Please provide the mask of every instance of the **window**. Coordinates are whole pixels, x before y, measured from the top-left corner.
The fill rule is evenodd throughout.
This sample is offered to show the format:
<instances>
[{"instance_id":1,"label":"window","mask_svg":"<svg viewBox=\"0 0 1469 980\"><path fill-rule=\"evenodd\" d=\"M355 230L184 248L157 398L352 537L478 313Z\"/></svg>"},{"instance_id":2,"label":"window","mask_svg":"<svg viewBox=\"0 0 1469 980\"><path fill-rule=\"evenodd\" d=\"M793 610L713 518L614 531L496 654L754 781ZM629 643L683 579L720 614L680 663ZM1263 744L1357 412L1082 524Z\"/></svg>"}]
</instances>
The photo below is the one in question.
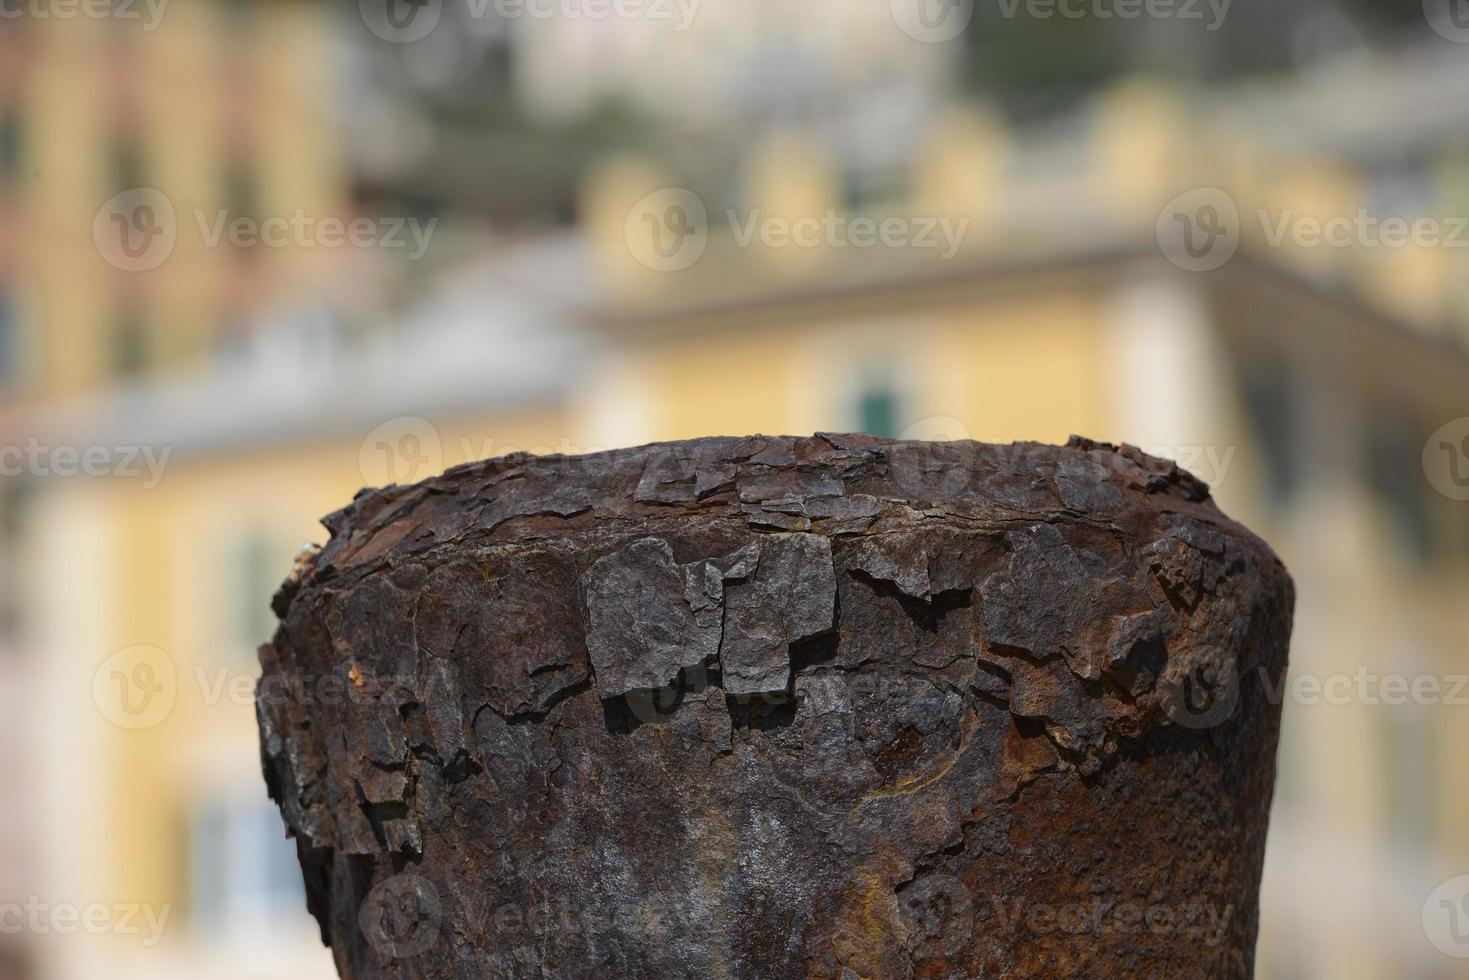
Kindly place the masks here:
<instances>
[{"instance_id":1,"label":"window","mask_svg":"<svg viewBox=\"0 0 1469 980\"><path fill-rule=\"evenodd\" d=\"M842 191L843 203L848 210L859 211L881 202L901 199L911 189L907 186L906 171L873 167L848 167L842 173Z\"/></svg>"},{"instance_id":2,"label":"window","mask_svg":"<svg viewBox=\"0 0 1469 980\"><path fill-rule=\"evenodd\" d=\"M116 193L124 191L146 186L144 156L141 145L131 137L121 136L114 139L111 149L110 170L109 178Z\"/></svg>"},{"instance_id":3,"label":"window","mask_svg":"<svg viewBox=\"0 0 1469 980\"><path fill-rule=\"evenodd\" d=\"M125 310L117 314L113 324L111 338L111 365L114 376L125 379L136 377L144 372L149 362L149 346L146 328L141 318L135 311Z\"/></svg>"},{"instance_id":4,"label":"window","mask_svg":"<svg viewBox=\"0 0 1469 980\"><path fill-rule=\"evenodd\" d=\"M271 539L261 531L250 531L234 543L230 566L234 571L228 597L234 604L230 645L240 656L252 657L258 646L269 639L277 622L269 602L280 582L283 564Z\"/></svg>"},{"instance_id":5,"label":"window","mask_svg":"<svg viewBox=\"0 0 1469 980\"><path fill-rule=\"evenodd\" d=\"M242 159L233 159L225 167L223 174L223 195L230 222L239 218L258 220L261 215L261 200L258 177L254 168Z\"/></svg>"},{"instance_id":6,"label":"window","mask_svg":"<svg viewBox=\"0 0 1469 980\"><path fill-rule=\"evenodd\" d=\"M874 181L869 172L848 168L842 173L842 193L844 205L850 210L859 209L871 203L875 196Z\"/></svg>"},{"instance_id":7,"label":"window","mask_svg":"<svg viewBox=\"0 0 1469 980\"><path fill-rule=\"evenodd\" d=\"M1431 560L1435 552L1435 540L1433 515L1422 474L1420 455L1422 440L1413 438L1411 427L1389 421L1376 420L1370 425L1365 456L1368 468L1367 483L1373 488L1404 555L1414 564L1421 565Z\"/></svg>"},{"instance_id":8,"label":"window","mask_svg":"<svg viewBox=\"0 0 1469 980\"><path fill-rule=\"evenodd\" d=\"M1264 469L1265 491L1270 504L1278 509L1289 503L1300 487L1302 470L1296 434L1299 424L1297 413L1297 400L1288 375L1279 368L1259 367L1246 371L1243 381L1243 395L1250 424Z\"/></svg>"},{"instance_id":9,"label":"window","mask_svg":"<svg viewBox=\"0 0 1469 980\"><path fill-rule=\"evenodd\" d=\"M0 387L14 379L18 372L18 353L19 333L18 314L14 302L8 293L0 287Z\"/></svg>"},{"instance_id":10,"label":"window","mask_svg":"<svg viewBox=\"0 0 1469 980\"><path fill-rule=\"evenodd\" d=\"M25 609L16 586L21 570L18 566L18 557L29 510L38 493L38 481L32 476L7 477L0 484L0 638L14 640L24 624Z\"/></svg>"},{"instance_id":11,"label":"window","mask_svg":"<svg viewBox=\"0 0 1469 980\"><path fill-rule=\"evenodd\" d=\"M197 929L218 938L268 940L273 924L285 917L299 917L304 901L304 890L294 844L286 838L282 819L274 806L265 801L213 798L199 806L190 820L190 872L192 921Z\"/></svg>"},{"instance_id":12,"label":"window","mask_svg":"<svg viewBox=\"0 0 1469 980\"><path fill-rule=\"evenodd\" d=\"M220 6L219 11L224 22L224 30L241 33L253 31L259 22L255 16L255 5L247 0L226 0Z\"/></svg>"},{"instance_id":13,"label":"window","mask_svg":"<svg viewBox=\"0 0 1469 980\"><path fill-rule=\"evenodd\" d=\"M22 141L23 137L19 114L13 109L2 109L0 113L0 181L7 182L13 181L19 176L22 165L23 147Z\"/></svg>"},{"instance_id":14,"label":"window","mask_svg":"<svg viewBox=\"0 0 1469 980\"><path fill-rule=\"evenodd\" d=\"M863 390L858 397L857 408L859 431L878 437L893 438L898 434L898 420L900 399L892 389L887 387L871 387Z\"/></svg>"}]
</instances>

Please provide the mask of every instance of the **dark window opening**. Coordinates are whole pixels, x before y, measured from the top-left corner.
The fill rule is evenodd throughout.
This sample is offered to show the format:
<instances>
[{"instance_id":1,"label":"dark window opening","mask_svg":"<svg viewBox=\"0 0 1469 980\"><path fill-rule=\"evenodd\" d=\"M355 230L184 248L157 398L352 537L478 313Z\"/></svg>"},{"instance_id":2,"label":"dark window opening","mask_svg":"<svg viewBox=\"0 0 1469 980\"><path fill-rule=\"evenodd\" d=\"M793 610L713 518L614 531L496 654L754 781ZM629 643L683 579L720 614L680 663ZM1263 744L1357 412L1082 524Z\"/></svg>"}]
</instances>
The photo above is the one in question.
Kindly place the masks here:
<instances>
[{"instance_id":1,"label":"dark window opening","mask_svg":"<svg viewBox=\"0 0 1469 980\"><path fill-rule=\"evenodd\" d=\"M136 377L145 371L149 362L149 348L146 328L140 317L133 313L125 312L118 315L112 328L111 345L111 365L114 376L121 378Z\"/></svg>"},{"instance_id":2,"label":"dark window opening","mask_svg":"<svg viewBox=\"0 0 1469 980\"><path fill-rule=\"evenodd\" d=\"M0 110L0 181L11 182L19 176L22 165L23 147L23 137L22 126L18 113L12 109Z\"/></svg>"},{"instance_id":3,"label":"dark window opening","mask_svg":"<svg viewBox=\"0 0 1469 980\"><path fill-rule=\"evenodd\" d=\"M875 436L886 438L895 438L898 432L899 398L890 388L872 388L866 390L860 395L858 403L858 415L860 431Z\"/></svg>"},{"instance_id":4,"label":"dark window opening","mask_svg":"<svg viewBox=\"0 0 1469 980\"><path fill-rule=\"evenodd\" d=\"M140 144L130 137L123 136L115 139L111 147L110 170L109 178L116 193L146 186L146 169L143 150Z\"/></svg>"},{"instance_id":5,"label":"dark window opening","mask_svg":"<svg viewBox=\"0 0 1469 980\"><path fill-rule=\"evenodd\" d=\"M1377 421L1370 426L1365 457L1368 466L1367 481L1383 506L1394 534L1405 555L1416 564L1424 564L1434 556L1435 548L1434 519L1422 474L1421 453L1422 440L1414 438L1410 427L1396 423Z\"/></svg>"},{"instance_id":6,"label":"dark window opening","mask_svg":"<svg viewBox=\"0 0 1469 980\"><path fill-rule=\"evenodd\" d=\"M1289 503L1300 488L1302 474L1296 435L1299 424L1297 413L1298 401L1288 375L1278 369L1262 367L1248 370L1243 380L1243 394L1250 425L1264 465L1265 491L1271 505L1278 509Z\"/></svg>"},{"instance_id":7,"label":"dark window opening","mask_svg":"<svg viewBox=\"0 0 1469 980\"><path fill-rule=\"evenodd\" d=\"M0 387L15 379L18 372L18 361L19 331L18 314L13 300L4 290L0 288Z\"/></svg>"}]
</instances>

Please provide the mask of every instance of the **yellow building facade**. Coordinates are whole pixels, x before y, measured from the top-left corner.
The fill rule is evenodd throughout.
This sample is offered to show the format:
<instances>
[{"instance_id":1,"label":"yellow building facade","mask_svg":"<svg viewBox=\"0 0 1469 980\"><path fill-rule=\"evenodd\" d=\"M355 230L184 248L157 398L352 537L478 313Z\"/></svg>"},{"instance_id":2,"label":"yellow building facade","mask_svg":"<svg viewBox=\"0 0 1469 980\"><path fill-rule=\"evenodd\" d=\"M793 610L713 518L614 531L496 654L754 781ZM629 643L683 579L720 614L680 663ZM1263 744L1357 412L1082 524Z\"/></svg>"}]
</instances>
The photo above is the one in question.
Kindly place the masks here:
<instances>
[{"instance_id":1,"label":"yellow building facade","mask_svg":"<svg viewBox=\"0 0 1469 980\"><path fill-rule=\"evenodd\" d=\"M1028 140L981 111L948 115L917 154L906 195L855 206L843 197L841 167L810 140L784 133L751 151L742 206L706 198L701 253L679 269L650 264L638 208L681 181L648 162L623 158L589 181L574 250L528 242L545 283L504 276L502 255L469 272L468 310L483 317L484 347L464 347L434 309L403 313L396 346L346 353L298 374L246 361L238 377L206 368L222 334L331 273L305 248L245 253L204 243L193 216L239 205L262 215L346 210L330 127L298 93L326 83L312 38L325 30L310 6L259 5L250 25L221 32L213 5L169 11L130 96L112 96L114 25L46 25L34 36L34 87L21 103L27 247L10 251L5 281L24 310L8 432L61 446L152 449L157 473L46 479L24 501L25 520L7 548L27 622L16 640L33 719L33 893L48 903L137 907L160 928L30 935L26 953L37 977L330 977L332 968L305 913L295 868L259 776L253 699L254 645L273 629L267 602L301 544L323 538L317 518L347 503L361 485L411 481L457 463L512 451L573 452L695 435L860 430L895 436L1062 442L1074 432L1174 457L1211 485L1222 507L1280 549L1300 589L1293 671L1308 678L1400 674L1454 681L1469 615L1469 511L1434 486L1419 457L1428 431L1469 413L1469 362L1456 335L1423 299L1458 258L1414 249L1386 256L1391 272L1360 250L1299 254L1259 242L1259 225L1244 221L1240 253L1206 275L1183 270L1160 253L1155 226L1171 199L1201 185L1224 188L1246 219L1272 202L1328 215L1353 209L1358 181L1341 167L1305 159L1290 169L1215 121L1206 127L1145 83L1110 92L1070 143ZM1281 784L1266 873L1259 975L1272 978L1455 975L1422 934L1421 905L1434 883L1469 869L1469 782L1454 764L1469 707L1412 711L1351 694L1341 704L1287 692ZM119 270L92 234L98 211L120 189L106 160L166 195L179 220L173 254L153 271ZM911 241L918 225L942 218L963 229L952 254ZM107 98L136 99L123 148L109 152ZM852 217L894 222L896 244L856 245ZM792 244L763 221L815 219L815 244ZM1038 160L1075 159L1072 169L1035 168Z\"/></svg>"}]
</instances>

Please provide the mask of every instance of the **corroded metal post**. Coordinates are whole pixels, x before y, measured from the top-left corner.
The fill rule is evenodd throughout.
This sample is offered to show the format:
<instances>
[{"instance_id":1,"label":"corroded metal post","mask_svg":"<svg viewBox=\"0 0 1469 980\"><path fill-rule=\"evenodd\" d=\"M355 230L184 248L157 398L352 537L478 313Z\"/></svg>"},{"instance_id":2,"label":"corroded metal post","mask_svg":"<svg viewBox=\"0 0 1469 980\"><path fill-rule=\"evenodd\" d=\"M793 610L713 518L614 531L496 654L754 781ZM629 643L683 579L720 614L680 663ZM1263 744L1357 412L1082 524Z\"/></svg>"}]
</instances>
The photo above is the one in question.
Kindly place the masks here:
<instances>
[{"instance_id":1,"label":"corroded metal post","mask_svg":"<svg viewBox=\"0 0 1469 980\"><path fill-rule=\"evenodd\" d=\"M366 492L327 520L331 542L303 560L275 600L283 625L265 648L258 701L266 779L298 844L311 909L344 977L1250 977L1274 756L1293 595L1284 567L1260 541L1220 514L1197 479L1139 451L1075 439L1067 446L900 443L854 436L696 440L579 457L509 457L456 469L419 485Z\"/></svg>"}]
</instances>

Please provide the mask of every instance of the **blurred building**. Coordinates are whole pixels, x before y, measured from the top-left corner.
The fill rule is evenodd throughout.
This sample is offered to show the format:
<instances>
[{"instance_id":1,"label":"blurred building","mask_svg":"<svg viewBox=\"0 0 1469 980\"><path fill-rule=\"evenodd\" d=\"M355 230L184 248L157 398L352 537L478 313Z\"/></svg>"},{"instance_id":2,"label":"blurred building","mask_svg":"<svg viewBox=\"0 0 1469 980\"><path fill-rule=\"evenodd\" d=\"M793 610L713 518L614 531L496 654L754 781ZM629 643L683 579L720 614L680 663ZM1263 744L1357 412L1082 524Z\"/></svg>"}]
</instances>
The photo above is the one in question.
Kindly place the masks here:
<instances>
[{"instance_id":1,"label":"blurred building","mask_svg":"<svg viewBox=\"0 0 1469 980\"><path fill-rule=\"evenodd\" d=\"M1064 441L1073 431L1175 457L1211 485L1222 507L1278 547L1300 588L1293 669L1304 674L1462 674L1469 515L1422 478L1421 447L1438 424L1469 414L1462 251L1277 245L1254 215L1465 214L1463 149L1405 121L1415 94L1457 92L1467 76L1437 60L1343 69L1331 84L1182 95L1157 83L1125 82L1060 122L1011 127L995 109L937 98L946 69L910 65L911 45L829 52L833 67L879 52L925 108L865 157L845 141L858 127L812 127L806 115L747 137L723 163L574 141L550 125L522 159L413 102L374 112L362 62L329 60L343 25L309 4L200 3L174 10L146 44L120 24L27 23L0 37L0 338L6 444L136 451L135 475L6 478L1 572L15 611L0 642L0 686L29 693L12 763L28 790L0 803L33 841L7 893L54 903L140 905L169 917L161 934L31 935L18 954L36 977L329 977L333 970L305 913L294 857L259 779L253 702L254 648L274 627L267 601L298 548L363 485L413 481L452 464L518 450L565 453L691 435L856 430L921 438ZM1469 735L1459 712L1287 700L1281 778L1266 874L1259 975L1270 978L1456 976L1424 938L1418 912L1431 887L1469 868L1469 785L1451 751ZM416 268L371 249L208 245L195 216L358 215L366 199L383 216L441 212L446 224ZM1240 250L1205 275L1180 268L1158 232L1170 202L1203 187L1220 190L1239 211ZM157 189L175 210L177 242L157 268L129 272L94 232L98 214L136 216L139 199L106 209L116 193ZM521 186L476 187L472 164L512 159L510 175L538 172L571 144L577 163L526 185L538 220L507 228L493 222ZM630 46L568 95L553 78L528 79L530 105L596 104L647 48ZM513 77L514 58L574 57L576 29L551 27L477 66ZM782 58L750 42L748 87L691 88L761 118L762 67ZM416 132L402 154L366 159L362 119L389 143ZM852 218L895 222L894 244L853 232ZM812 245L765 231L820 218ZM1342 89L1380 94L1334 117ZM433 57L393 50L431 82ZM1466 102L1435 100L1446 126Z\"/></svg>"},{"instance_id":2,"label":"blurred building","mask_svg":"<svg viewBox=\"0 0 1469 980\"><path fill-rule=\"evenodd\" d=\"M318 298L341 256L305 255L292 241L279 248L238 248L205 234L223 212L230 220L274 214L344 215L351 206L337 145L328 20L315 5L284 2L250 4L208 1L173 5L9 5L0 26L0 430L9 449L38 448L24 465L7 455L1 505L0 580L4 594L0 656L6 745L0 823L5 849L0 901L35 912L19 935L5 929L0 976L127 975L105 965L113 945L142 948L153 937L137 932L145 905L168 925L141 976L299 976L289 947L251 948L248 961L230 965L221 936L257 941L279 917L299 932L299 883L285 876L292 853L260 796L202 756L187 764L109 724L95 708L79 715L72 670L92 673L117 636L148 638L147 607L164 596L147 585L142 606L112 606L108 583L150 580L160 569L155 541L91 522L92 500L117 500L108 476L60 477L97 407L141 397L151 389L229 371L267 316L274 320ZM99 579L75 575L63 551L76 547ZM114 474L127 468L121 444L108 454ZM325 957L309 943L301 943L320 976ZM92 928L68 918L97 905ZM188 965L190 955L206 958L207 970ZM161 274L145 271L160 254ZM71 416L82 423L37 422Z\"/></svg>"}]
</instances>

